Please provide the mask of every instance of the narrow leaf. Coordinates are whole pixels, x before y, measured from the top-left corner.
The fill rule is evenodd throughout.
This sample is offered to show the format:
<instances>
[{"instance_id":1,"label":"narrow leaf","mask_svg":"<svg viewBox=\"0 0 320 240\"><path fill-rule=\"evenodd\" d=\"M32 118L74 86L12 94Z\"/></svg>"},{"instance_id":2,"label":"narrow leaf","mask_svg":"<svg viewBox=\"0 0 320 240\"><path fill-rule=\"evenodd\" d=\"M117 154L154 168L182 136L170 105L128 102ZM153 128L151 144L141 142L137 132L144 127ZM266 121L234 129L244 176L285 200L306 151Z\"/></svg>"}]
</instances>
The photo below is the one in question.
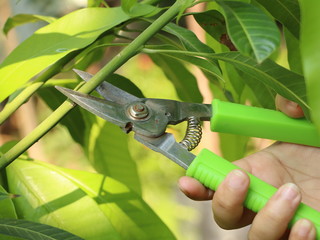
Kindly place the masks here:
<instances>
[{"instance_id":1,"label":"narrow leaf","mask_svg":"<svg viewBox=\"0 0 320 240\"><path fill-rule=\"evenodd\" d=\"M57 228L52 227L47 225L36 223L24 220L18 219L0 219L0 233L6 235L10 236L19 237L23 239L34 240L83 240L83 239L72 234Z\"/></svg>"},{"instance_id":2,"label":"narrow leaf","mask_svg":"<svg viewBox=\"0 0 320 240\"><path fill-rule=\"evenodd\" d=\"M122 3L121 6L125 13L132 17L143 16L151 16L156 14L160 12L162 9L148 4L138 3L137 0L122 0L121 3Z\"/></svg>"},{"instance_id":3,"label":"narrow leaf","mask_svg":"<svg viewBox=\"0 0 320 240\"><path fill-rule=\"evenodd\" d=\"M61 168L42 162L17 160L7 168L10 189L19 192L22 197L15 200L17 211L26 219L60 227L87 240L101 240L108 239L115 240L148 239L151 235L153 239L175 239L170 231L141 198L140 196L133 191L127 186L109 177L99 174L75 170Z\"/></svg>"},{"instance_id":4,"label":"narrow leaf","mask_svg":"<svg viewBox=\"0 0 320 240\"><path fill-rule=\"evenodd\" d=\"M246 84L252 91L253 94L260 106L270 109L275 109L275 98L276 92L267 85L261 81L257 81L257 79L243 72L242 71L241 77L242 75L242 79Z\"/></svg>"},{"instance_id":5,"label":"narrow leaf","mask_svg":"<svg viewBox=\"0 0 320 240\"><path fill-rule=\"evenodd\" d=\"M130 14L130 12L134 5L137 4L137 0L121 0L121 7L125 13Z\"/></svg>"},{"instance_id":6,"label":"narrow leaf","mask_svg":"<svg viewBox=\"0 0 320 240\"><path fill-rule=\"evenodd\" d=\"M218 1L224 10L226 19L228 32L231 39L235 46L242 54L254 57L260 64L262 62L266 59L276 50L280 43L280 33L275 23L260 9L250 4L241 2L227 1Z\"/></svg>"},{"instance_id":7,"label":"narrow leaf","mask_svg":"<svg viewBox=\"0 0 320 240\"><path fill-rule=\"evenodd\" d=\"M319 44L320 34L319 30L320 22L319 13L320 1L316 0L310 0L308 1L300 1L300 4L302 11L301 44L300 42L301 49L302 61L304 74L305 74L308 93L308 99L312 110L311 112L311 116L317 127L320 132L320 80L320 70L319 66L320 58L320 48Z\"/></svg>"},{"instance_id":8,"label":"narrow leaf","mask_svg":"<svg viewBox=\"0 0 320 240\"><path fill-rule=\"evenodd\" d=\"M256 80L256 81L260 81L281 95L287 98L300 104L304 110L307 117L310 110L306 100L306 90L304 78L300 75L284 68L269 59L258 65L255 61L248 57L244 56L237 52L231 52L229 53L224 53L216 54L212 57L229 63L250 76Z\"/></svg>"},{"instance_id":9,"label":"narrow leaf","mask_svg":"<svg viewBox=\"0 0 320 240\"><path fill-rule=\"evenodd\" d=\"M219 42L221 42L221 37L226 34L227 34L226 23L224 17L219 11L215 10L211 10L207 11L193 14L194 17L198 24L211 36Z\"/></svg>"},{"instance_id":10,"label":"narrow leaf","mask_svg":"<svg viewBox=\"0 0 320 240\"><path fill-rule=\"evenodd\" d=\"M157 53L161 53L160 54L171 58L184 63L191 64L200 68L211 82L215 82L217 79L223 82L224 81L222 75L220 68L217 62L209 61L207 59L196 57L189 55L184 55L172 53L169 53L165 51L162 54L161 51L157 51ZM148 48L146 48L142 49L142 53L143 52L152 54L153 49L148 46ZM164 49L171 50L176 50L178 49L170 45L169 46L162 46L161 50L162 49L166 48ZM154 48L157 49L159 48Z\"/></svg>"},{"instance_id":11,"label":"narrow leaf","mask_svg":"<svg viewBox=\"0 0 320 240\"><path fill-rule=\"evenodd\" d=\"M6 193L8 192L1 186L0 187L0 219L3 218L17 219L17 216L13 202L13 198L15 198L19 196L15 194Z\"/></svg>"},{"instance_id":12,"label":"narrow leaf","mask_svg":"<svg viewBox=\"0 0 320 240\"><path fill-rule=\"evenodd\" d=\"M223 157L228 160L231 161L237 160L245 156L247 148L246 147L250 138L246 136L242 136L229 134L223 133L219 133L220 148L222 153Z\"/></svg>"},{"instance_id":13,"label":"narrow leaf","mask_svg":"<svg viewBox=\"0 0 320 240\"><path fill-rule=\"evenodd\" d=\"M257 0L258 4L259 3L268 10L271 15L280 22L298 39L299 39L300 26L300 9L298 0Z\"/></svg>"},{"instance_id":14,"label":"narrow leaf","mask_svg":"<svg viewBox=\"0 0 320 240\"><path fill-rule=\"evenodd\" d=\"M56 19L56 18L48 16L37 15L31 14L19 14L12 17L8 18L3 28L3 32L7 35L8 32L13 28L24 24L37 22L40 21L44 21L48 23L51 23L55 21Z\"/></svg>"},{"instance_id":15,"label":"narrow leaf","mask_svg":"<svg viewBox=\"0 0 320 240\"><path fill-rule=\"evenodd\" d=\"M108 6L104 0L88 0L87 7L98 7L102 4L106 5L107 6Z\"/></svg>"},{"instance_id":16,"label":"narrow leaf","mask_svg":"<svg viewBox=\"0 0 320 240\"><path fill-rule=\"evenodd\" d=\"M177 93L179 97L182 101L191 102L202 102L202 96L198 88L197 82L195 77L190 72L183 64L171 58L161 54L162 55L151 55L152 60L161 68L167 77L174 85L176 89Z\"/></svg>"},{"instance_id":17,"label":"narrow leaf","mask_svg":"<svg viewBox=\"0 0 320 240\"><path fill-rule=\"evenodd\" d=\"M169 33L177 37L181 42L185 48L185 49L190 51L209 52L215 52L210 47L200 41L195 34L191 31L185 28L184 28L172 23L168 23L163 29L164 31Z\"/></svg>"},{"instance_id":18,"label":"narrow leaf","mask_svg":"<svg viewBox=\"0 0 320 240\"><path fill-rule=\"evenodd\" d=\"M291 70L300 74L303 74L302 63L300 46L300 42L296 37L292 35L293 34L286 29L288 28L284 28L284 34L286 42L287 49L287 53L288 57L287 57L289 65Z\"/></svg>"},{"instance_id":19,"label":"narrow leaf","mask_svg":"<svg viewBox=\"0 0 320 240\"><path fill-rule=\"evenodd\" d=\"M34 76L46 68L71 52L85 47L92 43L99 35L117 25L129 19L129 17L119 8L87 8L75 11L38 30L30 37L17 47L4 61L0 66L0 102L23 85Z\"/></svg>"},{"instance_id":20,"label":"narrow leaf","mask_svg":"<svg viewBox=\"0 0 320 240\"><path fill-rule=\"evenodd\" d=\"M141 185L137 170L136 164L131 157L129 152L127 135L117 126L94 116L91 118L86 118L86 138L85 151L89 160L97 171L113 178L127 185L139 194L141 194Z\"/></svg>"},{"instance_id":21,"label":"narrow leaf","mask_svg":"<svg viewBox=\"0 0 320 240\"><path fill-rule=\"evenodd\" d=\"M74 140L81 145L85 144L84 143L85 123L83 119L82 114L78 108L74 108L71 112L60 121L61 124L67 127L68 130L73 139ZM41 88L37 93L41 98L49 107L53 111L63 103L66 99L67 98L63 95L53 87L47 87L45 88ZM70 85L68 85L64 87L70 87ZM74 88L74 84L72 84L73 86ZM60 82L59 84L56 85L60 85Z\"/></svg>"},{"instance_id":22,"label":"narrow leaf","mask_svg":"<svg viewBox=\"0 0 320 240\"><path fill-rule=\"evenodd\" d=\"M260 64L259 64L251 58L243 55L238 52L229 52L225 53L213 54L194 52L183 51L163 50L153 50L152 53L156 53L158 51L162 53L166 52L184 55L201 56L209 59L218 60L224 61L231 64L238 69L242 71L258 81L259 81L266 85L271 89L290 100L297 102L302 107L307 118L309 118L309 114L310 108L306 100L306 89L305 84L304 77L281 66L277 64L271 60L267 60Z\"/></svg>"}]
</instances>

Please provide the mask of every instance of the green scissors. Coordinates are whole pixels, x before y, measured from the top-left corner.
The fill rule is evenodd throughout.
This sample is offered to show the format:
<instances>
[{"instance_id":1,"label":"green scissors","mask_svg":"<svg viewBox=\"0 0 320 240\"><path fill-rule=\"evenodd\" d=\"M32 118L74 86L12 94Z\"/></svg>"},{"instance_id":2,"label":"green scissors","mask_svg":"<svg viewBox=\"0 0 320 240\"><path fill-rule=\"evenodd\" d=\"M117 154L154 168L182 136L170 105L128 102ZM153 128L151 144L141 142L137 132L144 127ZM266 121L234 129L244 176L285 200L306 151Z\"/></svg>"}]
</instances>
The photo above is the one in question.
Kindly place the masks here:
<instances>
[{"instance_id":1,"label":"green scissors","mask_svg":"<svg viewBox=\"0 0 320 240\"><path fill-rule=\"evenodd\" d=\"M320 148L320 137L314 125L306 119L293 119L277 111L247 106L215 100L210 104L188 103L162 99L138 98L118 88L107 82L104 82L96 89L103 99L84 94L66 88L56 87L59 91L81 107L102 118L119 126L127 133L133 131L135 139L151 149L164 155L186 169L186 175L193 177L212 190L216 190L228 173L238 167L208 150L204 149L196 156L190 152L200 142L202 133L200 123L202 121L211 121L211 131L230 133L254 137L258 137L312 146ZM255 213L262 209L277 189L249 173L250 185L244 205ZM298 219L305 218L313 222L317 230L317 238L320 238L320 212L300 202L300 204L288 227L291 227ZM178 144L172 134L166 132L167 126L178 124L184 121L188 122L186 137ZM84 81L89 81L93 75L76 69L75 71Z\"/></svg>"}]
</instances>

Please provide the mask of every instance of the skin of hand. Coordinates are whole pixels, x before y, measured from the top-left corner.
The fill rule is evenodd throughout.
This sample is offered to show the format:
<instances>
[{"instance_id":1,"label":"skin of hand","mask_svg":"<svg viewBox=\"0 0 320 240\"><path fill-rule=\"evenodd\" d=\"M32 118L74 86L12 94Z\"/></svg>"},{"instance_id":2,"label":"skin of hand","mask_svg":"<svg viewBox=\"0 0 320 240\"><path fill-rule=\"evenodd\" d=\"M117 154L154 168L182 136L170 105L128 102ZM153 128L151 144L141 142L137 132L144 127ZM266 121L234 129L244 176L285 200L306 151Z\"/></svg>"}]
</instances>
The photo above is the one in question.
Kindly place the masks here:
<instances>
[{"instance_id":1,"label":"skin of hand","mask_svg":"<svg viewBox=\"0 0 320 240\"><path fill-rule=\"evenodd\" d=\"M281 239L298 240L311 240L316 238L316 231L313 225L309 220L303 219L296 222L290 231L286 228L295 211L301 201L320 211L320 177L319 179L320 166L319 162L320 156L320 148L280 142L278 142L265 149L242 159L232 162L244 170L235 170L230 173L218 188L216 192L206 188L198 181L189 177L182 177L179 181L179 186L182 192L190 198L196 200L208 200L212 199L212 207L215 220L219 226L225 229L233 229L240 228L249 224L252 224L248 234L248 239L253 240L277 240ZM249 178L245 171L247 171L279 189L276 193L268 202L264 208L256 214L243 207L243 204L249 184ZM277 108L289 116L297 118L303 116L303 111L297 104L286 99L278 95L276 98L276 104Z\"/></svg>"}]
</instances>

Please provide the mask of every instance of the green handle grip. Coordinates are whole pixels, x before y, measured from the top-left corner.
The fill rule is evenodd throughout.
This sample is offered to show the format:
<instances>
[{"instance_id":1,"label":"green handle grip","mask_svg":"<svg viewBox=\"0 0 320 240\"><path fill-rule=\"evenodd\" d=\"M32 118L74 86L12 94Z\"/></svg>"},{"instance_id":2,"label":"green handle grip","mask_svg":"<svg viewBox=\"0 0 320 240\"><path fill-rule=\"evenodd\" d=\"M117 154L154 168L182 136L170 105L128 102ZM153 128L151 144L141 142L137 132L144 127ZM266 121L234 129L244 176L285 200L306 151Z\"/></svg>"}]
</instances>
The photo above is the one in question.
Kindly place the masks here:
<instances>
[{"instance_id":1,"label":"green handle grip","mask_svg":"<svg viewBox=\"0 0 320 240\"><path fill-rule=\"evenodd\" d=\"M211 130L216 132L229 133L246 136L264 138L312 146L320 147L320 137L315 126L312 123L305 119L293 119L278 111L267 109L226 102L215 99L212 103L212 109L213 107L211 122Z\"/></svg>"},{"instance_id":2,"label":"green handle grip","mask_svg":"<svg viewBox=\"0 0 320 240\"><path fill-rule=\"evenodd\" d=\"M207 187L213 190L217 190L218 187L225 178L227 174L231 171L235 169L239 169L239 167L220 157L210 151L204 148L197 157L193 161L187 170L186 175L195 178ZM277 189L256 177L248 173L250 180L250 184L249 188L244 205L249 209L255 212L257 212L263 208L267 202L276 191ZM317 239L320 239L320 213L314 209L302 203L301 203L298 208L296 212L289 225L290 228L297 220L304 218L304 219L308 219L313 222L317 231Z\"/></svg>"}]
</instances>

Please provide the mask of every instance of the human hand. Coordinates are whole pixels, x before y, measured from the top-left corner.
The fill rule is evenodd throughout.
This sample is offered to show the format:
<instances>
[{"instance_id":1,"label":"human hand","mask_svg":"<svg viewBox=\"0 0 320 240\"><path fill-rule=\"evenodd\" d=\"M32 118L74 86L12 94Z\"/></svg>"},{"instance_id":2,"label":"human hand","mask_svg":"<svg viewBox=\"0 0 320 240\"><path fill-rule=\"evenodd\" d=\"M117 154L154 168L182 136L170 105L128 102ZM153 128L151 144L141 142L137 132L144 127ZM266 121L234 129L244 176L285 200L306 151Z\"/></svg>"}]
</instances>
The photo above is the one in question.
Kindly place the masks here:
<instances>
[{"instance_id":1,"label":"human hand","mask_svg":"<svg viewBox=\"0 0 320 240\"><path fill-rule=\"evenodd\" d=\"M295 240L307 240L315 239L315 228L308 220L302 219L295 223L292 228L291 232L287 231L288 224L301 200L305 203L314 208L320 211L320 187L319 189L320 180L318 176L320 168L319 160L320 156L320 150L319 148L280 142L273 145L259 152L234 162L238 166L279 189L262 210L256 214L243 207L243 203L249 186L249 179L247 174L241 170L235 170L230 173L215 192L206 188L196 180L188 177L182 177L179 182L181 190L190 198L196 200L206 200L213 199L212 203L214 216L215 220L219 226L225 229L233 229L242 227L252 223L251 229L248 234L249 239L270 240L286 239ZM303 117L303 112L298 105L278 95L276 101L277 108L292 117Z\"/></svg>"}]
</instances>

